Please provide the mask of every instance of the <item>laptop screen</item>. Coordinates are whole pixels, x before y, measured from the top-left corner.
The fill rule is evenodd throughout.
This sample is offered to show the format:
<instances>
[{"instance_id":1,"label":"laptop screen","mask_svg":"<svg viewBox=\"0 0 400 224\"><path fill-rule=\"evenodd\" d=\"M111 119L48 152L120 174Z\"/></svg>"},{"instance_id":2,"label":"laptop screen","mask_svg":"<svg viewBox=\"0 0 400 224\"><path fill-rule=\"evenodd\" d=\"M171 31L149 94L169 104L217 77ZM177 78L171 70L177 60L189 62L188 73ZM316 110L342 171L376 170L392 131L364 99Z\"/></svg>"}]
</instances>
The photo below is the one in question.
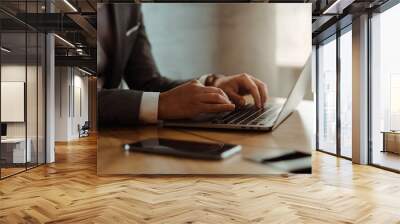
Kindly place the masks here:
<instances>
[{"instance_id":1,"label":"laptop screen","mask_svg":"<svg viewBox=\"0 0 400 224\"><path fill-rule=\"evenodd\" d=\"M274 129L280 125L295 109L303 99L305 95L310 83L311 83L311 55L307 60L295 85L291 91L285 103L280 112L278 117L275 122L273 129Z\"/></svg>"}]
</instances>

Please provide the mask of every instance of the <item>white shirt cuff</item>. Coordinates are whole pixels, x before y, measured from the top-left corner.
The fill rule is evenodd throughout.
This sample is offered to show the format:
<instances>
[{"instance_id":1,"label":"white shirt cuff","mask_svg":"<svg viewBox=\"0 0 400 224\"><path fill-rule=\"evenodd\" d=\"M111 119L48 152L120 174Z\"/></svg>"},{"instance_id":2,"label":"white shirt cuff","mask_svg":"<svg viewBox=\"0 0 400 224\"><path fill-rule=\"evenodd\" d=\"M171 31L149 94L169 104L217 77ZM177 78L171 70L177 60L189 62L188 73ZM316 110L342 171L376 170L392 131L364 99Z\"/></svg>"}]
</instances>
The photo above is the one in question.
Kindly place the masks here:
<instances>
[{"instance_id":1,"label":"white shirt cuff","mask_svg":"<svg viewBox=\"0 0 400 224\"><path fill-rule=\"evenodd\" d=\"M198 81L203 85L205 85L206 80L209 75L212 75L210 74L206 74L201 76L198 78Z\"/></svg>"},{"instance_id":2,"label":"white shirt cuff","mask_svg":"<svg viewBox=\"0 0 400 224\"><path fill-rule=\"evenodd\" d=\"M139 116L139 120L145 123L149 123L153 124L158 122L158 110L159 92L143 92L140 107Z\"/></svg>"}]
</instances>

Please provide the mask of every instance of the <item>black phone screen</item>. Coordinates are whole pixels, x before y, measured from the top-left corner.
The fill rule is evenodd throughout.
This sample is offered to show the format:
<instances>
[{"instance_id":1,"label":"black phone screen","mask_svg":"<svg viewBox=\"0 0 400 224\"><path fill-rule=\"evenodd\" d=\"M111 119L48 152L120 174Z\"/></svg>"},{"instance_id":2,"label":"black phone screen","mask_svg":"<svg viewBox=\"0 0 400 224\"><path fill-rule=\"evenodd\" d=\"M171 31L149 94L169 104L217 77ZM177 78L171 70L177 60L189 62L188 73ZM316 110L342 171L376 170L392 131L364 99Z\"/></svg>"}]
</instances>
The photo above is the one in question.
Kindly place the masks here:
<instances>
[{"instance_id":1,"label":"black phone screen","mask_svg":"<svg viewBox=\"0 0 400 224\"><path fill-rule=\"evenodd\" d=\"M148 139L130 144L126 144L123 146L126 151L136 152L151 153L182 157L186 157L202 159L223 159L228 157L240 151L240 146L231 144L219 143L212 143L178 140L158 138L154 138L152 139Z\"/></svg>"}]
</instances>

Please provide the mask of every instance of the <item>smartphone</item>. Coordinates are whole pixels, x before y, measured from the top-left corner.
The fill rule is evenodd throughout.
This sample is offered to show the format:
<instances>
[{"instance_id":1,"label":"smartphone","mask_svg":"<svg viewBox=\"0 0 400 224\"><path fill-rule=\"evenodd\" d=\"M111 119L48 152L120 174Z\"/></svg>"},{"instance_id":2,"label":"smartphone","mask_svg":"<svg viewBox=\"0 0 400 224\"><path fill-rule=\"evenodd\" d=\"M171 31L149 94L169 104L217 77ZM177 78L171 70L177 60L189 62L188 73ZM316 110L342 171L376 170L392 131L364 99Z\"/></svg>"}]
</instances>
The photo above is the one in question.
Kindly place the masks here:
<instances>
[{"instance_id":1,"label":"smartphone","mask_svg":"<svg viewBox=\"0 0 400 224\"><path fill-rule=\"evenodd\" d=\"M123 150L131 152L139 152L144 153L159 154L178 157L184 157L189 158L211 160L221 160L230 157L235 154L241 151L241 146L237 145L221 143L210 143L190 141L178 140L159 138L153 138L137 142L123 145Z\"/></svg>"},{"instance_id":2,"label":"smartphone","mask_svg":"<svg viewBox=\"0 0 400 224\"><path fill-rule=\"evenodd\" d=\"M300 151L293 149L282 149L277 148L273 149L269 149L252 153L253 154L246 155L245 158L250 160L270 166L282 171L290 173L294 173L309 174L312 172L311 164L312 164L311 158L311 154Z\"/></svg>"}]
</instances>

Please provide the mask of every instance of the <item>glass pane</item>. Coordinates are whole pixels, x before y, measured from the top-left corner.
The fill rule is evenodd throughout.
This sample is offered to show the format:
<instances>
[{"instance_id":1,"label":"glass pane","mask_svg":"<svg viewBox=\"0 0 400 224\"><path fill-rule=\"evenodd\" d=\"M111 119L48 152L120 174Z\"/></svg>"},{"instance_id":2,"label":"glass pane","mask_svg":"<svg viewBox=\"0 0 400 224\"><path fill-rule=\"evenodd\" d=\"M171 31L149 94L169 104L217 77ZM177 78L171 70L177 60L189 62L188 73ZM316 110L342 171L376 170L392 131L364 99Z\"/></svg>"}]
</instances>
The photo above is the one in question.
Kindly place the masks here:
<instances>
[{"instance_id":1,"label":"glass pane","mask_svg":"<svg viewBox=\"0 0 400 224\"><path fill-rule=\"evenodd\" d=\"M340 62L341 66L340 91L340 107L341 115L340 113L341 123L341 155L351 158L352 156L352 34L351 30L343 34L340 38Z\"/></svg>"},{"instance_id":2,"label":"glass pane","mask_svg":"<svg viewBox=\"0 0 400 224\"><path fill-rule=\"evenodd\" d=\"M31 153L27 155L29 155L28 164L27 163L28 168L33 167L37 165L37 161L38 153L37 155L38 145L37 139L38 125L38 88L37 86L38 82L38 70L37 66L38 60L38 56L37 45L38 37L36 32L28 32L27 35L27 54L27 92L26 98L27 104L27 141L29 145Z\"/></svg>"},{"instance_id":3,"label":"glass pane","mask_svg":"<svg viewBox=\"0 0 400 224\"><path fill-rule=\"evenodd\" d=\"M7 176L34 166L45 161L45 76L44 72L45 58L45 35L31 29L22 22L14 19L5 14L0 11L0 18L9 18L6 23L0 23L1 43L2 48L1 53L2 57L0 62L1 70L2 95L7 101L2 100L0 111L8 116L1 117L2 125L2 143L0 146L0 167L6 167L1 172L1 177ZM0 7L5 10L10 12L20 18L25 19L24 13L45 13L45 0L40 1L0 1Z\"/></svg>"},{"instance_id":4,"label":"glass pane","mask_svg":"<svg viewBox=\"0 0 400 224\"><path fill-rule=\"evenodd\" d=\"M400 51L400 30L396 28L400 20L400 5L397 5L392 8L380 14L375 15L372 19L372 66L372 78L371 82L372 88L372 131L372 163L393 169L400 170L400 105L399 101L400 91L400 64L398 59L398 55Z\"/></svg>"},{"instance_id":5,"label":"glass pane","mask_svg":"<svg viewBox=\"0 0 400 224\"><path fill-rule=\"evenodd\" d=\"M38 141L38 164L42 164L45 163L45 68L45 60L46 56L45 49L45 35L40 33L39 32L38 39L38 79L37 77L38 85Z\"/></svg>"},{"instance_id":6,"label":"glass pane","mask_svg":"<svg viewBox=\"0 0 400 224\"><path fill-rule=\"evenodd\" d=\"M7 50L1 50L1 121L3 125L4 132L2 134L1 146L2 172L2 177L8 176L16 173L25 170L26 161L30 159L30 153L29 149L30 141L27 145L26 136L25 103L26 79L26 33L23 32L19 33L1 33L1 44L2 48Z\"/></svg>"},{"instance_id":7,"label":"glass pane","mask_svg":"<svg viewBox=\"0 0 400 224\"><path fill-rule=\"evenodd\" d=\"M28 29L27 32L27 86L27 139L30 143L31 151L31 158L28 164L28 168L34 167L38 165L38 133L39 129L38 122L38 114L39 110L38 106L39 91L38 87L39 83L39 71L38 67L39 61L39 35L37 30ZM38 1L27 2L27 6L26 13L40 13L41 6ZM29 19L34 24L38 23L38 21L32 21L39 19L35 16Z\"/></svg>"},{"instance_id":8,"label":"glass pane","mask_svg":"<svg viewBox=\"0 0 400 224\"><path fill-rule=\"evenodd\" d=\"M318 125L319 129L319 136L318 143L319 149L327 152L336 153L336 41L335 39L323 45L318 48L318 63L319 69L318 73L319 77L318 82L318 94L319 116L319 121Z\"/></svg>"}]
</instances>

